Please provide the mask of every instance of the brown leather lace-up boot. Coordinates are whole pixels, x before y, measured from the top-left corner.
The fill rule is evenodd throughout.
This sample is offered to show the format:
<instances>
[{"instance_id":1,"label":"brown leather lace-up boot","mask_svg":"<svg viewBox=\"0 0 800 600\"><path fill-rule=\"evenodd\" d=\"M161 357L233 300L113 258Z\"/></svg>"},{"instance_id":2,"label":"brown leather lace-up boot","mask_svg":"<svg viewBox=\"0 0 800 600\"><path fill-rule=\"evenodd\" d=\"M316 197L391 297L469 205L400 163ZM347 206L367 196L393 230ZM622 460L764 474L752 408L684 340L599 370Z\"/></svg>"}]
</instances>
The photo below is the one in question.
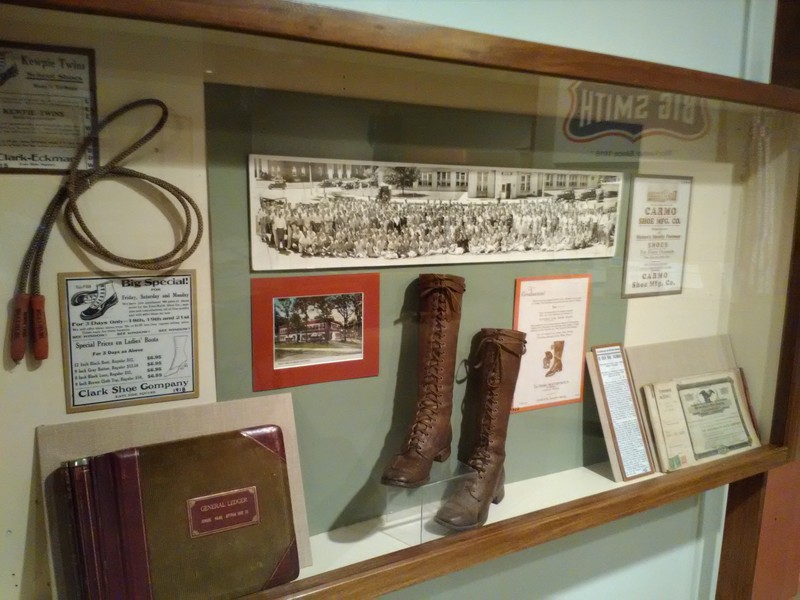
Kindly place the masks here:
<instances>
[{"instance_id":1,"label":"brown leather lace-up boot","mask_svg":"<svg viewBox=\"0 0 800 600\"><path fill-rule=\"evenodd\" d=\"M457 340L461 314L461 301L465 287L463 278L454 275L422 274L419 278L420 308L418 374L419 379L415 417L401 450L385 469L381 481L385 484L406 487L417 487L428 481L433 460L444 461L450 456L452 399Z\"/></svg>"},{"instance_id":2,"label":"brown leather lace-up boot","mask_svg":"<svg viewBox=\"0 0 800 600\"><path fill-rule=\"evenodd\" d=\"M520 367L521 357L525 351L525 333L508 329L482 329L473 367L478 370L481 403L478 440L467 463L476 471L474 478L468 479L442 506L435 517L436 522L454 530L468 530L482 525L487 521L490 503L499 503L504 497L504 473L505 443L515 387Z\"/></svg>"}]
</instances>

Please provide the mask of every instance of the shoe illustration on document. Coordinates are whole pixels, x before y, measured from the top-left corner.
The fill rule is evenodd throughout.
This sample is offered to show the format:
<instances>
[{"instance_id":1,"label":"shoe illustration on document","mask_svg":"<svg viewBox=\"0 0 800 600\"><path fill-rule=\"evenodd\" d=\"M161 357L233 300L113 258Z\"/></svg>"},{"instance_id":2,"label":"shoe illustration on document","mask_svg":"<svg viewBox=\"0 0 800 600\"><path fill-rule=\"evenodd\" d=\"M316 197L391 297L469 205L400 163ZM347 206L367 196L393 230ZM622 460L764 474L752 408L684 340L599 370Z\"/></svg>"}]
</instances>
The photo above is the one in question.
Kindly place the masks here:
<instances>
[{"instance_id":1,"label":"shoe illustration on document","mask_svg":"<svg viewBox=\"0 0 800 600\"><path fill-rule=\"evenodd\" d=\"M549 370L545 373L545 377L550 377L563 370L562 358L565 344L565 340L557 340L552 343L551 347L552 351L552 357L548 357L551 353L549 350L546 354L546 358L544 368L548 368L549 363ZM551 358L551 361L546 359Z\"/></svg>"},{"instance_id":2,"label":"shoe illustration on document","mask_svg":"<svg viewBox=\"0 0 800 600\"><path fill-rule=\"evenodd\" d=\"M173 346L174 350L172 359L169 370L164 375L164 377L169 377L179 372L188 366L188 357L186 348L188 337L187 335L179 335L173 337Z\"/></svg>"},{"instance_id":3,"label":"shoe illustration on document","mask_svg":"<svg viewBox=\"0 0 800 600\"><path fill-rule=\"evenodd\" d=\"M113 282L108 281L98 284L94 290L76 292L70 299L71 306L80 306L87 303L90 305L80 313L81 320L90 321L102 317L109 309L118 303L118 299Z\"/></svg>"}]
</instances>

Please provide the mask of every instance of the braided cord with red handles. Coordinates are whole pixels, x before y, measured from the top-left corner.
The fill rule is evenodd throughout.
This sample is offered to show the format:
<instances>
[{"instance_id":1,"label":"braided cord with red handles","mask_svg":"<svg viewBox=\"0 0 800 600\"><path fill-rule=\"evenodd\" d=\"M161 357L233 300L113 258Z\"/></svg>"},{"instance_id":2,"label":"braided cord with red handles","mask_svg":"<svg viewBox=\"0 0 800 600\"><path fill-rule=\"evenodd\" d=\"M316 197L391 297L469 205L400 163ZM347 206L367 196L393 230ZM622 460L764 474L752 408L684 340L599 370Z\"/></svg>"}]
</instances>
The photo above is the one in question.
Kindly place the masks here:
<instances>
[{"instance_id":1,"label":"braided cord with red handles","mask_svg":"<svg viewBox=\"0 0 800 600\"><path fill-rule=\"evenodd\" d=\"M16 362L21 361L27 351L29 329L32 336L34 358L41 360L47 357L49 350L43 298L40 292L40 274L44 253L52 228L62 210L69 229L83 248L114 263L138 269L159 271L178 266L196 250L202 237L204 226L199 208L192 198L181 189L166 181L120 165L120 163L148 142L162 129L168 118L168 109L162 101L155 99L141 99L126 104L108 115L95 125L79 146L69 165L62 184L48 205L22 261L16 284L11 337L11 357ZM133 258L116 255L103 245L85 223L77 204L78 198L100 180L119 177L143 180L171 194L183 210L185 221L183 234L171 251L159 256L147 258ZM160 108L160 118L146 133L103 165L88 169L77 169L82 157L104 128L121 116L135 109L148 106ZM193 235L194 220L196 220L196 231Z\"/></svg>"}]
</instances>

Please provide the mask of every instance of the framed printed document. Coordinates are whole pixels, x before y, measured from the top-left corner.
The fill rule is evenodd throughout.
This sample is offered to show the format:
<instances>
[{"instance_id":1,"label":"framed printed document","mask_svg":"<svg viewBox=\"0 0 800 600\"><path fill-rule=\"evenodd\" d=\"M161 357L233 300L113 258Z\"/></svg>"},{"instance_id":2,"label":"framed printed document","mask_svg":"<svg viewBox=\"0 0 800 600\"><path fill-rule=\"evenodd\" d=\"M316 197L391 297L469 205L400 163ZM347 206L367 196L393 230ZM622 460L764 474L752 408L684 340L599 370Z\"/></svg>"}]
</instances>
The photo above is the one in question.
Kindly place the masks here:
<instances>
[{"instance_id":1,"label":"framed printed document","mask_svg":"<svg viewBox=\"0 0 800 600\"><path fill-rule=\"evenodd\" d=\"M33 172L43 173L64 172L72 159L76 148L97 121L96 105L95 56L93 49L19 43L0 41L0 141L0 171L12 173ZM96 167L98 160L98 140L94 139L77 166L81 169Z\"/></svg>"},{"instance_id":2,"label":"framed printed document","mask_svg":"<svg viewBox=\"0 0 800 600\"><path fill-rule=\"evenodd\" d=\"M634 178L623 282L623 297L679 294L682 289L683 271L692 180L688 178L639 176Z\"/></svg>"},{"instance_id":3,"label":"framed printed document","mask_svg":"<svg viewBox=\"0 0 800 600\"><path fill-rule=\"evenodd\" d=\"M527 350L522 359L512 408L514 412L581 401L583 390L584 356L591 278L588 274L518 278L516 282L516 294L514 328L527 334Z\"/></svg>"},{"instance_id":4,"label":"framed printed document","mask_svg":"<svg viewBox=\"0 0 800 600\"><path fill-rule=\"evenodd\" d=\"M165 276L143 275L137 272L119 273L114 276L98 276L92 273L65 273L59 275L59 296L61 312L63 357L68 413L138 404L199 397L195 276L194 270L174 272Z\"/></svg>"},{"instance_id":5,"label":"framed printed document","mask_svg":"<svg viewBox=\"0 0 800 600\"><path fill-rule=\"evenodd\" d=\"M654 460L643 412L637 401L623 349L620 344L593 347L587 355L587 365L594 391L613 474L616 481L625 481L651 474L655 471Z\"/></svg>"}]
</instances>

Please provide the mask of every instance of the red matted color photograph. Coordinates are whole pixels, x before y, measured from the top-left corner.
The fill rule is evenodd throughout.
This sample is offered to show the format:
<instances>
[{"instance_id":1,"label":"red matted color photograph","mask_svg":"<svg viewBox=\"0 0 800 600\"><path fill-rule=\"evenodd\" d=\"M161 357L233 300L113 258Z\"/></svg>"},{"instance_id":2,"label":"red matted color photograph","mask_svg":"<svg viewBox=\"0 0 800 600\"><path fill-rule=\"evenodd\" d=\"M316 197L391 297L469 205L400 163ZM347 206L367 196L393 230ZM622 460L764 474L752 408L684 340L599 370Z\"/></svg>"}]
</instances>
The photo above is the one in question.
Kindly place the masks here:
<instances>
[{"instance_id":1,"label":"red matted color photograph","mask_svg":"<svg viewBox=\"0 0 800 600\"><path fill-rule=\"evenodd\" d=\"M257 391L379 375L379 273L340 275L251 279L251 294L253 358L253 390Z\"/></svg>"}]
</instances>

